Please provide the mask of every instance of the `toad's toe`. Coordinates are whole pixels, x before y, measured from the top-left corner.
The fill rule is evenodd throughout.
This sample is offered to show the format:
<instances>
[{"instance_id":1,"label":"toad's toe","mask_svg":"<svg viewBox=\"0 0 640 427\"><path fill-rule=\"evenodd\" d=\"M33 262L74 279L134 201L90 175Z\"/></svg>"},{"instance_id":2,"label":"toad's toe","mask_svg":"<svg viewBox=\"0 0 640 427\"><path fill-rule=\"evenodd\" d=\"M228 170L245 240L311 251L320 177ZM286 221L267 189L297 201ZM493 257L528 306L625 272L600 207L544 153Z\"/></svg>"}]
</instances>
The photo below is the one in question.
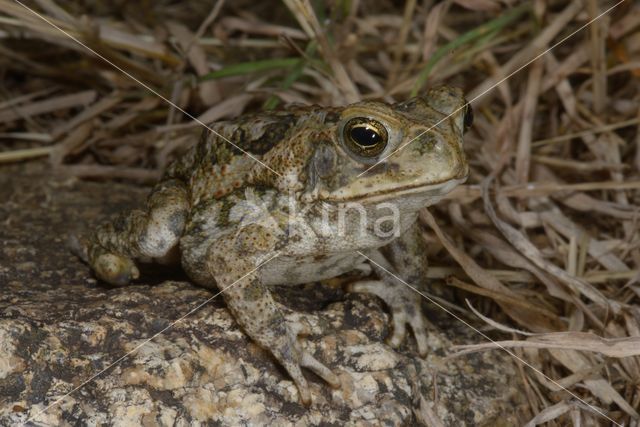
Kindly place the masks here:
<instances>
[{"instance_id":1,"label":"toad's toe","mask_svg":"<svg viewBox=\"0 0 640 427\"><path fill-rule=\"evenodd\" d=\"M135 264L131 259L110 253L105 253L98 256L93 265L96 275L102 280L114 285L120 286L128 284L132 280L139 278L139 271Z\"/></svg>"},{"instance_id":2,"label":"toad's toe","mask_svg":"<svg viewBox=\"0 0 640 427\"><path fill-rule=\"evenodd\" d=\"M406 325L409 325L416 340L418 352L423 358L427 353L428 347L427 343L426 324L421 308L421 296L403 284L393 285L380 280L363 280L351 284L350 291L371 293L381 298L390 309L392 317L392 332L387 341L389 345L395 348L399 347L404 341L406 336Z\"/></svg>"}]
</instances>

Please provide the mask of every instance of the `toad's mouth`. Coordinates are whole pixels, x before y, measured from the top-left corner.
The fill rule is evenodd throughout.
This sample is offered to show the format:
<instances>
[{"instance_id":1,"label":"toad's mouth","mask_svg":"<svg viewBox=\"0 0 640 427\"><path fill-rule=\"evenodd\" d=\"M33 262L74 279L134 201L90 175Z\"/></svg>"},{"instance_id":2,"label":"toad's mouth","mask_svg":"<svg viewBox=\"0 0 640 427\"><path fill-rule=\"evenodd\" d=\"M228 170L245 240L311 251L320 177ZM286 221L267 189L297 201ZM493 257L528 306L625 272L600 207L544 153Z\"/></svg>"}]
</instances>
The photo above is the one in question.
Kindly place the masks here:
<instances>
[{"instance_id":1,"label":"toad's mouth","mask_svg":"<svg viewBox=\"0 0 640 427\"><path fill-rule=\"evenodd\" d=\"M375 191L351 197L340 197L336 195L331 195L321 198L326 202L359 202L365 204L376 203L387 200L403 198L407 196L418 195L427 199L431 197L436 198L441 197L452 191L456 187L460 184L464 183L469 175L465 175L462 177L449 179L438 182L432 182L428 184L420 184L398 188L398 187Z\"/></svg>"}]
</instances>

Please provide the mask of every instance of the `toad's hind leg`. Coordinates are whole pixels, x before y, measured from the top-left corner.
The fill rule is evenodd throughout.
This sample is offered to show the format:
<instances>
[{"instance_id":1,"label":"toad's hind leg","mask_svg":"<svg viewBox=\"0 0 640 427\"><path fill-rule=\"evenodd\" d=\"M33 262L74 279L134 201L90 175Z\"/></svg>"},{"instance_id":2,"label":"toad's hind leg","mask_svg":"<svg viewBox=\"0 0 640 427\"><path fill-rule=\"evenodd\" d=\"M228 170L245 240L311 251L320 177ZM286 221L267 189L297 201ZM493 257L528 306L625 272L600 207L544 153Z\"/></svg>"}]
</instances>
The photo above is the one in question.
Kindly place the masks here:
<instances>
[{"instance_id":1,"label":"toad's hind leg","mask_svg":"<svg viewBox=\"0 0 640 427\"><path fill-rule=\"evenodd\" d=\"M339 378L327 367L317 360L305 349L304 342L297 336L309 328L296 313L287 316L274 300L269 290L262 280L260 272L261 264L270 262L278 256L275 248L282 243L271 230L257 224L250 224L233 233L222 236L211 242L207 236L186 233L181 242L183 265L189 274L206 287L216 286L222 294L234 318L247 334L259 345L270 352L285 369L296 384L302 402L306 405L311 404L311 396L308 384L300 368L307 368L334 387L338 387L340 383Z\"/></svg>"},{"instance_id":2,"label":"toad's hind leg","mask_svg":"<svg viewBox=\"0 0 640 427\"><path fill-rule=\"evenodd\" d=\"M138 258L165 258L177 244L184 230L188 209L188 200L187 191L183 183L177 180L168 180L157 185L148 198L146 210L135 210L111 223L107 223L99 227L88 243L86 249L86 259L99 278L114 285L123 285L138 277L139 273L134 260Z\"/></svg>"}]
</instances>

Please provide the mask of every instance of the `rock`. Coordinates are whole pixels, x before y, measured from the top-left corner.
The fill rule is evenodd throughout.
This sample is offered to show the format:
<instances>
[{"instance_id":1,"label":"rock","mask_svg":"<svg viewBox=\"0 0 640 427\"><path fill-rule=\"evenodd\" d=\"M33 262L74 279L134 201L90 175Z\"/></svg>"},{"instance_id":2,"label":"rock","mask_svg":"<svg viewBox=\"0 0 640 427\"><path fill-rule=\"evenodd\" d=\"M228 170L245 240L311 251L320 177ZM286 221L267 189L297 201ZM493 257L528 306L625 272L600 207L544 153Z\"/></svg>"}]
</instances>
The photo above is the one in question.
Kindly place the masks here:
<instances>
[{"instance_id":1,"label":"rock","mask_svg":"<svg viewBox=\"0 0 640 427\"><path fill-rule=\"evenodd\" d=\"M123 184L52 180L51 176L5 167L0 199L6 201L0 208L0 425L15 425L29 420L31 425L238 425L242 424L307 425L414 425L425 419L425 406L447 425L520 425L523 384L510 357L501 351L485 352L452 359L445 358L452 344L483 341L477 334L431 305L424 303L432 324L429 334L430 353L424 360L418 357L412 341L397 352L383 342L389 331L389 318L381 302L373 296L346 293L333 282L278 289L275 293L282 304L303 314L313 330L307 342L314 356L331 367L341 380L342 388L334 390L308 372L314 402L308 409L300 404L296 387L268 353L249 341L228 313L221 298L194 285L176 268L146 266L141 280L128 287L112 288L96 282L88 268L68 251L68 235L89 229L114 213L143 203L147 189Z\"/></svg>"}]
</instances>

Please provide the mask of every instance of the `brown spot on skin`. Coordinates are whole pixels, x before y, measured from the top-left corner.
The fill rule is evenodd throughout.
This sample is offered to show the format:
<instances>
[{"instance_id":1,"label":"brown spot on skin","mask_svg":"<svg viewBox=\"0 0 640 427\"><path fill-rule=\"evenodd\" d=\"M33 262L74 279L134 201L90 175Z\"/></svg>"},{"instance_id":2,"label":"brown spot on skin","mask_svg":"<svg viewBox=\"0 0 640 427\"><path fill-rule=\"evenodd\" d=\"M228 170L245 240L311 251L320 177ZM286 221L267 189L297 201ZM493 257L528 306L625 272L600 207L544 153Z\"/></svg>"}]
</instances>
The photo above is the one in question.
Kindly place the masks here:
<instances>
[{"instance_id":1,"label":"brown spot on skin","mask_svg":"<svg viewBox=\"0 0 640 427\"><path fill-rule=\"evenodd\" d=\"M126 217L123 215L119 215L113 223L113 226L114 232L119 233L124 232L126 228L127 223L126 221Z\"/></svg>"},{"instance_id":2,"label":"brown spot on skin","mask_svg":"<svg viewBox=\"0 0 640 427\"><path fill-rule=\"evenodd\" d=\"M387 233L394 229L395 223L394 225L393 221L385 221L380 224L379 223L380 229L380 231L384 232L382 233Z\"/></svg>"},{"instance_id":3,"label":"brown spot on skin","mask_svg":"<svg viewBox=\"0 0 640 427\"><path fill-rule=\"evenodd\" d=\"M286 134L297 124L298 116L294 114L284 114L269 115L265 114L245 117L245 123L239 123L231 138L237 146L230 147L230 150L236 155L244 155L243 150L258 155L263 155L269 151L280 142L286 139Z\"/></svg>"},{"instance_id":4,"label":"brown spot on skin","mask_svg":"<svg viewBox=\"0 0 640 427\"><path fill-rule=\"evenodd\" d=\"M257 301L264 297L264 292L262 288L257 284L251 284L244 287L243 292L243 296L246 301L250 301L252 302Z\"/></svg>"},{"instance_id":5,"label":"brown spot on skin","mask_svg":"<svg viewBox=\"0 0 640 427\"><path fill-rule=\"evenodd\" d=\"M329 125L337 123L340 119L340 112L336 110L333 110L328 112L325 116L324 123Z\"/></svg>"}]
</instances>

